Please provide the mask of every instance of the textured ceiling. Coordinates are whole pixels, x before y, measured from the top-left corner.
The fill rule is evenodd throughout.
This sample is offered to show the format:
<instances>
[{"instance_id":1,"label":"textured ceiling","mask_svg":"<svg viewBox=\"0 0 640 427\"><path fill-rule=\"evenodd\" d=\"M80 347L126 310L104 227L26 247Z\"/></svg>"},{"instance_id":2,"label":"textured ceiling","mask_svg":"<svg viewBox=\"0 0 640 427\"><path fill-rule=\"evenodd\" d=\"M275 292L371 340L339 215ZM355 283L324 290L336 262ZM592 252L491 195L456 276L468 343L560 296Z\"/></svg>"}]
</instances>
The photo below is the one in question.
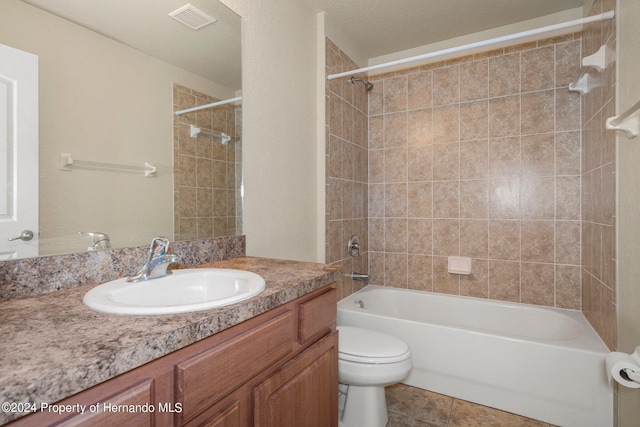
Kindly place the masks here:
<instances>
[{"instance_id":1,"label":"textured ceiling","mask_svg":"<svg viewBox=\"0 0 640 427\"><path fill-rule=\"evenodd\" d=\"M21 0L27 3L45 10L148 54L232 89L237 90L241 88L241 58L240 17L218 1L207 0ZM192 30L167 15L187 3L191 4L218 21L198 30Z\"/></svg>"},{"instance_id":2,"label":"textured ceiling","mask_svg":"<svg viewBox=\"0 0 640 427\"><path fill-rule=\"evenodd\" d=\"M583 0L304 0L314 11L326 11L326 18L340 28L360 49L367 58L371 58L418 47L445 40L527 20L582 6Z\"/></svg>"},{"instance_id":3,"label":"textured ceiling","mask_svg":"<svg viewBox=\"0 0 640 427\"><path fill-rule=\"evenodd\" d=\"M100 33L106 36L235 90L241 89L240 18L218 1L206 0L22 0ZM355 44L364 56L372 58L406 50L453 38L531 19L582 6L583 0L302 0L315 12L325 11L327 19ZM173 20L167 14L188 2L215 18L217 22L195 32Z\"/></svg>"}]
</instances>

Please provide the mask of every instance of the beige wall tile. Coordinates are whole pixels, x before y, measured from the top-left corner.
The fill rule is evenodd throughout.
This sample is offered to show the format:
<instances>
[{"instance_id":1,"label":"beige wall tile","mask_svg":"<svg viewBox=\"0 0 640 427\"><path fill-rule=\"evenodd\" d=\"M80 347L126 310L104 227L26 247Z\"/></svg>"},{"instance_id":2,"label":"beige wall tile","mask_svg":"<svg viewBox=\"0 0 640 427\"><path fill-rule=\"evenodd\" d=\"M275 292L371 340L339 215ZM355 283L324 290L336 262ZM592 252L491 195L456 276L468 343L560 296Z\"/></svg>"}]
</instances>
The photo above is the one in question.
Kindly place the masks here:
<instances>
[{"instance_id":1,"label":"beige wall tile","mask_svg":"<svg viewBox=\"0 0 640 427\"><path fill-rule=\"evenodd\" d=\"M368 183L384 183L384 158L385 150L369 150ZM340 169L337 170L341 172L341 161L340 164Z\"/></svg>"},{"instance_id":2,"label":"beige wall tile","mask_svg":"<svg viewBox=\"0 0 640 427\"><path fill-rule=\"evenodd\" d=\"M433 218L458 218L460 202L459 199L459 181L434 181L432 189L433 193Z\"/></svg>"},{"instance_id":3,"label":"beige wall tile","mask_svg":"<svg viewBox=\"0 0 640 427\"><path fill-rule=\"evenodd\" d=\"M407 113L405 112L386 114L384 117L384 147L386 148L402 146L407 146Z\"/></svg>"},{"instance_id":4,"label":"beige wall tile","mask_svg":"<svg viewBox=\"0 0 640 427\"><path fill-rule=\"evenodd\" d=\"M385 233L384 231L385 239L385 252L407 253L408 243L407 219L403 218L389 218L384 220Z\"/></svg>"},{"instance_id":5,"label":"beige wall tile","mask_svg":"<svg viewBox=\"0 0 640 427\"><path fill-rule=\"evenodd\" d=\"M556 120L555 127L557 131L575 131L580 129L581 121L581 101L580 94L566 90L557 90L555 94L556 102L555 108L556 110L555 114Z\"/></svg>"},{"instance_id":6,"label":"beige wall tile","mask_svg":"<svg viewBox=\"0 0 640 427\"><path fill-rule=\"evenodd\" d=\"M581 163L580 156L581 152L580 143L580 132L563 132L559 133L556 133L556 175L580 175Z\"/></svg>"},{"instance_id":7,"label":"beige wall tile","mask_svg":"<svg viewBox=\"0 0 640 427\"><path fill-rule=\"evenodd\" d=\"M521 228L521 259L524 261L554 263L554 258L555 230L553 221L522 221Z\"/></svg>"},{"instance_id":8,"label":"beige wall tile","mask_svg":"<svg viewBox=\"0 0 640 427\"><path fill-rule=\"evenodd\" d=\"M407 182L407 147L402 147L400 148L392 148L383 150L384 152L384 176L385 182Z\"/></svg>"},{"instance_id":9,"label":"beige wall tile","mask_svg":"<svg viewBox=\"0 0 640 427\"><path fill-rule=\"evenodd\" d=\"M433 219L433 247L434 255L445 256L454 256L459 255L460 231L459 220L445 219Z\"/></svg>"},{"instance_id":10,"label":"beige wall tile","mask_svg":"<svg viewBox=\"0 0 640 427\"><path fill-rule=\"evenodd\" d=\"M439 143L433 145L433 180L446 180L459 179L459 169L460 165L459 158L459 142L453 143Z\"/></svg>"},{"instance_id":11,"label":"beige wall tile","mask_svg":"<svg viewBox=\"0 0 640 427\"><path fill-rule=\"evenodd\" d=\"M371 251L380 252L384 252L385 236L385 220L382 218L369 218L368 223L368 232L369 236L368 241L368 249Z\"/></svg>"},{"instance_id":12,"label":"beige wall tile","mask_svg":"<svg viewBox=\"0 0 640 427\"><path fill-rule=\"evenodd\" d=\"M580 240L581 236L580 231L581 230L579 221L556 221L555 227L556 249L556 257L555 262L558 264L563 264L580 265L581 258L580 255Z\"/></svg>"},{"instance_id":13,"label":"beige wall tile","mask_svg":"<svg viewBox=\"0 0 640 427\"><path fill-rule=\"evenodd\" d=\"M432 256L412 255L408 255L408 269L409 273L408 284L408 288L410 289L426 291L433 291Z\"/></svg>"},{"instance_id":14,"label":"beige wall tile","mask_svg":"<svg viewBox=\"0 0 640 427\"><path fill-rule=\"evenodd\" d=\"M408 288L408 281L407 262L408 256L405 254L387 253L385 255L385 284L388 286L403 288Z\"/></svg>"},{"instance_id":15,"label":"beige wall tile","mask_svg":"<svg viewBox=\"0 0 640 427\"><path fill-rule=\"evenodd\" d=\"M410 110L431 107L432 105L432 71L426 71L408 75L408 107Z\"/></svg>"},{"instance_id":16,"label":"beige wall tile","mask_svg":"<svg viewBox=\"0 0 640 427\"><path fill-rule=\"evenodd\" d=\"M489 137L500 137L516 135L520 134L521 122L520 116L521 106L521 99L520 95L513 95L502 97L489 99Z\"/></svg>"},{"instance_id":17,"label":"beige wall tile","mask_svg":"<svg viewBox=\"0 0 640 427\"><path fill-rule=\"evenodd\" d=\"M563 176L556 178L556 218L564 220L580 220L581 199L580 176Z\"/></svg>"},{"instance_id":18,"label":"beige wall tile","mask_svg":"<svg viewBox=\"0 0 640 427\"><path fill-rule=\"evenodd\" d=\"M544 176L553 176L555 166L554 133L546 133L548 134L528 135L521 136L521 166L523 175Z\"/></svg>"},{"instance_id":19,"label":"beige wall tile","mask_svg":"<svg viewBox=\"0 0 640 427\"><path fill-rule=\"evenodd\" d=\"M452 66L433 70L433 104L434 106L458 103L460 100L460 72L458 66Z\"/></svg>"},{"instance_id":20,"label":"beige wall tile","mask_svg":"<svg viewBox=\"0 0 640 427\"><path fill-rule=\"evenodd\" d=\"M509 178L501 178L497 179L492 179L488 181L489 211L489 218L494 219L520 219L520 208L519 204L520 198L520 184L519 179Z\"/></svg>"},{"instance_id":21,"label":"beige wall tile","mask_svg":"<svg viewBox=\"0 0 640 427\"><path fill-rule=\"evenodd\" d=\"M432 111L429 107L428 109L422 109L409 111L408 116L408 145L418 145L431 144L433 140L432 117Z\"/></svg>"},{"instance_id":22,"label":"beige wall tile","mask_svg":"<svg viewBox=\"0 0 640 427\"><path fill-rule=\"evenodd\" d=\"M383 80L383 98L384 112L389 113L407 110L408 101L407 76L403 76Z\"/></svg>"},{"instance_id":23,"label":"beige wall tile","mask_svg":"<svg viewBox=\"0 0 640 427\"><path fill-rule=\"evenodd\" d=\"M368 144L370 149L383 148L384 146L384 116L377 116L369 118L369 142Z\"/></svg>"},{"instance_id":24,"label":"beige wall tile","mask_svg":"<svg viewBox=\"0 0 640 427\"><path fill-rule=\"evenodd\" d=\"M486 179L488 176L488 140L480 140L478 141L466 141L460 143L460 179Z\"/></svg>"},{"instance_id":25,"label":"beige wall tile","mask_svg":"<svg viewBox=\"0 0 640 427\"><path fill-rule=\"evenodd\" d=\"M460 295L460 276L454 274L448 273L448 261L447 257L439 256L435 256L433 259L433 291L447 294Z\"/></svg>"},{"instance_id":26,"label":"beige wall tile","mask_svg":"<svg viewBox=\"0 0 640 427\"><path fill-rule=\"evenodd\" d=\"M523 134L532 134L550 132L554 132L554 90L545 90L540 92L523 93L521 97L521 118L522 116L521 129Z\"/></svg>"},{"instance_id":27,"label":"beige wall tile","mask_svg":"<svg viewBox=\"0 0 640 427\"><path fill-rule=\"evenodd\" d=\"M460 218L480 219L484 219L488 218L488 188L487 190L488 180L466 180L464 181L460 181Z\"/></svg>"},{"instance_id":28,"label":"beige wall tile","mask_svg":"<svg viewBox=\"0 0 640 427\"><path fill-rule=\"evenodd\" d=\"M460 64L460 101L462 102L481 99L486 99L488 96L488 60L486 59L475 61Z\"/></svg>"},{"instance_id":29,"label":"beige wall tile","mask_svg":"<svg viewBox=\"0 0 640 427\"><path fill-rule=\"evenodd\" d=\"M561 308L574 309L580 309L581 303L581 268L577 266L556 265L556 306Z\"/></svg>"},{"instance_id":30,"label":"beige wall tile","mask_svg":"<svg viewBox=\"0 0 640 427\"><path fill-rule=\"evenodd\" d=\"M460 220L460 241L462 242L460 250L460 255L466 257L486 259L488 258L488 240L489 224L488 220Z\"/></svg>"},{"instance_id":31,"label":"beige wall tile","mask_svg":"<svg viewBox=\"0 0 640 427\"><path fill-rule=\"evenodd\" d=\"M407 183L398 183L396 184L385 184L385 191L384 214L385 217L407 217Z\"/></svg>"},{"instance_id":32,"label":"beige wall tile","mask_svg":"<svg viewBox=\"0 0 640 427\"><path fill-rule=\"evenodd\" d=\"M538 91L539 90L554 88L555 58L555 47L552 45L534 49L526 50L521 53L521 88L522 92Z\"/></svg>"},{"instance_id":33,"label":"beige wall tile","mask_svg":"<svg viewBox=\"0 0 640 427\"><path fill-rule=\"evenodd\" d=\"M385 214L385 184L370 184L369 187L368 197L369 196L368 206L369 218L383 218ZM331 210L329 210L329 214L331 218ZM331 186L330 191L329 196L331 196Z\"/></svg>"},{"instance_id":34,"label":"beige wall tile","mask_svg":"<svg viewBox=\"0 0 640 427\"><path fill-rule=\"evenodd\" d=\"M556 44L555 57L555 75L556 87L566 87L576 79L580 69L580 60L581 44L580 40L576 40L563 43Z\"/></svg>"},{"instance_id":35,"label":"beige wall tile","mask_svg":"<svg viewBox=\"0 0 640 427\"><path fill-rule=\"evenodd\" d=\"M554 195L554 186L555 182L553 177L523 177L520 183L520 198L521 218L526 219L539 219L554 220L554 215L555 202Z\"/></svg>"},{"instance_id":36,"label":"beige wall tile","mask_svg":"<svg viewBox=\"0 0 640 427\"><path fill-rule=\"evenodd\" d=\"M407 166L408 174L408 181L431 181L433 178L433 164L432 145L423 146L425 145L421 145L417 146L408 146L408 162Z\"/></svg>"},{"instance_id":37,"label":"beige wall tile","mask_svg":"<svg viewBox=\"0 0 640 427\"><path fill-rule=\"evenodd\" d=\"M507 138L497 138L489 140L489 153L488 157L489 165L489 177L519 177L521 173L521 164L520 137L509 137Z\"/></svg>"},{"instance_id":38,"label":"beige wall tile","mask_svg":"<svg viewBox=\"0 0 640 427\"><path fill-rule=\"evenodd\" d=\"M502 55L489 58L489 97L497 97L509 95L520 92L520 56L517 52L513 54Z\"/></svg>"},{"instance_id":39,"label":"beige wall tile","mask_svg":"<svg viewBox=\"0 0 640 427\"><path fill-rule=\"evenodd\" d=\"M516 262L501 261L489 260L489 298L494 299L516 302L520 302L520 263Z\"/></svg>"},{"instance_id":40,"label":"beige wall tile","mask_svg":"<svg viewBox=\"0 0 640 427\"><path fill-rule=\"evenodd\" d=\"M524 303L549 306L554 306L554 278L555 270L553 264L528 263L523 262L521 268L521 301Z\"/></svg>"},{"instance_id":41,"label":"beige wall tile","mask_svg":"<svg viewBox=\"0 0 640 427\"><path fill-rule=\"evenodd\" d=\"M407 224L408 228L408 238L407 240L408 244L407 251L409 254L424 255L432 255L432 251L433 227L431 219L409 219Z\"/></svg>"},{"instance_id":42,"label":"beige wall tile","mask_svg":"<svg viewBox=\"0 0 640 427\"><path fill-rule=\"evenodd\" d=\"M479 101L460 103L460 140L462 141L484 139L488 138L488 100L484 99Z\"/></svg>"},{"instance_id":43,"label":"beige wall tile","mask_svg":"<svg viewBox=\"0 0 640 427\"><path fill-rule=\"evenodd\" d=\"M433 141L434 143L459 141L459 119L460 113L458 104L449 105L436 107L433 108Z\"/></svg>"},{"instance_id":44,"label":"beige wall tile","mask_svg":"<svg viewBox=\"0 0 640 427\"><path fill-rule=\"evenodd\" d=\"M490 259L499 260L508 260L519 261L521 256L520 252L521 242L521 232L520 221L512 220L490 220L488 224L488 251Z\"/></svg>"},{"instance_id":45,"label":"beige wall tile","mask_svg":"<svg viewBox=\"0 0 640 427\"><path fill-rule=\"evenodd\" d=\"M408 182L408 218L432 218L433 214L432 207L432 202L433 192L432 190L433 182Z\"/></svg>"},{"instance_id":46,"label":"beige wall tile","mask_svg":"<svg viewBox=\"0 0 640 427\"><path fill-rule=\"evenodd\" d=\"M488 298L488 259L473 259L471 273L470 275L464 275L460 276L460 295L478 298Z\"/></svg>"}]
</instances>

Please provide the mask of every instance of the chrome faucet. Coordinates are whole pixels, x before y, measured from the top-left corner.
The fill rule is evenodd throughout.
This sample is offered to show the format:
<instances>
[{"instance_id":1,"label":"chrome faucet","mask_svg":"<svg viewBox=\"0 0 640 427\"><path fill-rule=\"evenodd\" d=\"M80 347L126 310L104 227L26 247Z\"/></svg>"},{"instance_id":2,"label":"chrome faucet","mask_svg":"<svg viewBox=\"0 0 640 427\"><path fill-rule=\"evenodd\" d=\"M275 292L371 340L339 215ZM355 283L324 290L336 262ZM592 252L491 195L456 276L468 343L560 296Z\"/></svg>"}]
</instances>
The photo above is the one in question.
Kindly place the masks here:
<instances>
[{"instance_id":1,"label":"chrome faucet","mask_svg":"<svg viewBox=\"0 0 640 427\"><path fill-rule=\"evenodd\" d=\"M105 233L97 232L84 232L80 231L78 234L90 237L92 238L92 245L87 248L88 251L95 251L99 250L110 249L111 245L109 236Z\"/></svg>"},{"instance_id":2,"label":"chrome faucet","mask_svg":"<svg viewBox=\"0 0 640 427\"><path fill-rule=\"evenodd\" d=\"M367 283L368 283L369 279L369 275L365 273L361 273L353 272L351 274L347 274L344 276L348 277L353 280L361 281Z\"/></svg>"},{"instance_id":3,"label":"chrome faucet","mask_svg":"<svg viewBox=\"0 0 640 427\"><path fill-rule=\"evenodd\" d=\"M126 279L126 282L138 282L167 276L173 273L167 269L170 264L178 260L178 256L174 254L168 253L170 242L168 238L164 237L154 237L149 248L147 261L134 275L130 276Z\"/></svg>"}]
</instances>

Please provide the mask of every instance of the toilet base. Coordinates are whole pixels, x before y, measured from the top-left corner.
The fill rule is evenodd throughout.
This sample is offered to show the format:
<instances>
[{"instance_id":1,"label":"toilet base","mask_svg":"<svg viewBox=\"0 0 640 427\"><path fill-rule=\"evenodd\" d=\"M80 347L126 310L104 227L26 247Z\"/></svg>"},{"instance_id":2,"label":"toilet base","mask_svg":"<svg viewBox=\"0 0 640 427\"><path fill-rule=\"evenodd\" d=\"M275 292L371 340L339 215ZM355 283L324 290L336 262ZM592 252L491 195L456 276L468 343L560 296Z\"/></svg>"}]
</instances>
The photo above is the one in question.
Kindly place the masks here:
<instances>
[{"instance_id":1,"label":"toilet base","mask_svg":"<svg viewBox=\"0 0 640 427\"><path fill-rule=\"evenodd\" d=\"M385 427L388 421L388 417L386 403L385 390L383 386L370 386L364 387L349 385L343 412L342 412L339 424L340 427L360 427L364 426L371 427Z\"/></svg>"}]
</instances>

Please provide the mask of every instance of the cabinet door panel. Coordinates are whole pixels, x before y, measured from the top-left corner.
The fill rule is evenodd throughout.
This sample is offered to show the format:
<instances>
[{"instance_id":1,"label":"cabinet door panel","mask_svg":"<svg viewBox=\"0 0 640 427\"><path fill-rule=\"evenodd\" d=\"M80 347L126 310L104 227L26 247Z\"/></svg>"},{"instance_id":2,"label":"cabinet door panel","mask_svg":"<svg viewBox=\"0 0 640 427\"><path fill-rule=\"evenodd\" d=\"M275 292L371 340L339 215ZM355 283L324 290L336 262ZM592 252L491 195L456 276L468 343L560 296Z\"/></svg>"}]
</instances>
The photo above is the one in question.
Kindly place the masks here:
<instances>
[{"instance_id":1,"label":"cabinet door panel","mask_svg":"<svg viewBox=\"0 0 640 427\"><path fill-rule=\"evenodd\" d=\"M182 403L183 412L177 415L178 425L193 418L252 377L258 372L291 352L294 340L294 320L292 311L288 311L244 333L177 364L175 368L176 382L176 401Z\"/></svg>"},{"instance_id":2,"label":"cabinet door panel","mask_svg":"<svg viewBox=\"0 0 640 427\"><path fill-rule=\"evenodd\" d=\"M299 328L298 337L299 343L304 344L311 341L312 339L330 333L336 321L337 303L337 290L334 288L314 298L304 302L299 305Z\"/></svg>"},{"instance_id":3,"label":"cabinet door panel","mask_svg":"<svg viewBox=\"0 0 640 427\"><path fill-rule=\"evenodd\" d=\"M99 410L98 412L92 412L88 411L84 414L75 416L60 425L67 427L76 426L109 427L114 426L123 427L154 426L154 418L157 408L153 401L154 389L154 381L150 379L121 391L97 403Z\"/></svg>"},{"instance_id":4,"label":"cabinet door panel","mask_svg":"<svg viewBox=\"0 0 640 427\"><path fill-rule=\"evenodd\" d=\"M337 426L338 421L337 342L337 333L334 332L295 358L278 371L266 379L254 389L254 422L256 427L270 427L293 426L318 427Z\"/></svg>"},{"instance_id":5,"label":"cabinet door panel","mask_svg":"<svg viewBox=\"0 0 640 427\"><path fill-rule=\"evenodd\" d=\"M214 418L199 425L202 427L241 427L241 410L239 401L235 400L232 405L227 408L219 414Z\"/></svg>"}]
</instances>

